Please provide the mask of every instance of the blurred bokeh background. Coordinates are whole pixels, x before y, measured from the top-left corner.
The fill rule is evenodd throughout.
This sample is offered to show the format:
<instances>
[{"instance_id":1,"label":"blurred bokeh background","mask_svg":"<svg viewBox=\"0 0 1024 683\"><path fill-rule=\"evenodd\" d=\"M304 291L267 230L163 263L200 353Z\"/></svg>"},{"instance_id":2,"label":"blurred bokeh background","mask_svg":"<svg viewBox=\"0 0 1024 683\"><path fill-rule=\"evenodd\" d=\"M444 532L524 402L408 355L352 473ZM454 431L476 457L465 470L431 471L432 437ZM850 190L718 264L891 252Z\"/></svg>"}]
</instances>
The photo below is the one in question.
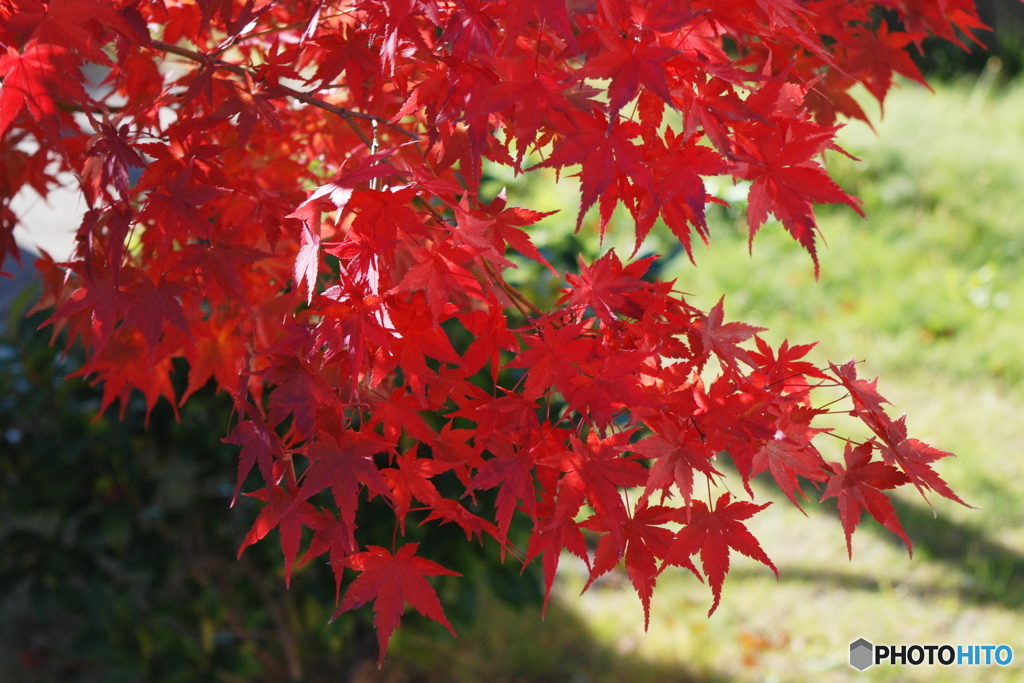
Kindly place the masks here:
<instances>
[{"instance_id":1,"label":"blurred bokeh background","mask_svg":"<svg viewBox=\"0 0 1024 683\"><path fill-rule=\"evenodd\" d=\"M869 520L855 534L851 562L838 520L812 489L805 517L763 481L754 482L760 497L778 502L752 521L752 529L780 570L780 580L752 561L736 557L718 612L708 620L709 590L686 574L666 572L658 581L649 633L643 630L642 609L623 572L605 576L580 598L585 569L567 557L543 622L537 572L498 562L496 547L467 544L460 530L410 525L409 537L431 556L467 577L437 584L459 638L408 613L379 672L368 607L327 623L334 609L335 583L322 557L301 568L286 591L276 532L236 560L236 551L258 508L248 497L229 508L236 469L235 448L219 442L228 430L231 404L208 387L185 406L178 421L167 404L158 405L146 428L142 401L131 401L122 422L114 411L98 417L99 391L74 374L82 359L36 329L46 315L24 316L33 301L30 250L17 279L2 281L0 347L0 682L183 681L533 682L686 681L1024 680L1018 660L1007 668L873 668L860 674L847 665L848 643L862 636L875 643L1006 643L1024 660L1024 161L1024 3L990 1L979 9L996 32L971 54L932 44L920 61L935 91L901 82L883 112L862 96L875 128L853 121L840 132L840 144L860 162L833 153L826 162L843 189L865 200L866 220L841 207L821 207L821 279L815 282L810 257L774 223L763 228L748 254L743 187L724 182L710 189L731 204L710 212L712 247L695 249L695 268L666 232L653 231L641 253L666 253L658 272L706 309L725 294L726 317L769 328L769 341L820 342L812 353L818 362L863 359L861 375L880 376L879 390L908 418L911 434L959 457L940 462L939 471L975 510L905 492L896 503L915 550L912 561L899 540ZM624 221L600 243L593 231L571 234L577 189L539 176L504 177L492 172L486 192L507 186L511 200L534 209L566 209L540 225L534 237L563 268L610 247L630 254L633 234ZM57 198L49 205L24 197L26 250L41 245L59 255L76 226L74 200ZM538 300L550 299L560 283L525 269L509 278ZM370 505L361 511L362 539L391 538Z\"/></svg>"}]
</instances>

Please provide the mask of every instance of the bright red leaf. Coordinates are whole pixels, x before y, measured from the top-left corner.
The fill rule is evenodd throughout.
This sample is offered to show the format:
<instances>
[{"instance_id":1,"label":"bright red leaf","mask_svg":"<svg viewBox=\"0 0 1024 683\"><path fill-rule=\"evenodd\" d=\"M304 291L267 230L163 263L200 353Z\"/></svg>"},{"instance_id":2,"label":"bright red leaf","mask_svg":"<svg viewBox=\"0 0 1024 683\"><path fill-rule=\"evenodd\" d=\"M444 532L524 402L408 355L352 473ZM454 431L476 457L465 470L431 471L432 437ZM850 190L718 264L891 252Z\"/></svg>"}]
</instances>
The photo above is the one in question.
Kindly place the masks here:
<instances>
[{"instance_id":1,"label":"bright red leaf","mask_svg":"<svg viewBox=\"0 0 1024 683\"><path fill-rule=\"evenodd\" d=\"M342 601L334 616L359 607L372 600L374 604L374 625L378 634L379 649L378 666L382 664L392 632L398 624L407 602L423 615L445 626L454 637L456 633L446 618L435 591L424 577L441 575L462 576L456 572L451 571L432 561L416 556L419 543L410 543L401 547L395 555L378 546L368 546L367 551L347 557L345 565L362 573L348 588Z\"/></svg>"},{"instance_id":2,"label":"bright red leaf","mask_svg":"<svg viewBox=\"0 0 1024 683\"><path fill-rule=\"evenodd\" d=\"M665 565L692 567L690 557L699 552L703 571L713 592L714 600L708 616L716 610L720 602L722 585L729 570L729 559L730 549L737 551L768 566L778 577L778 570L764 552L759 543L742 522L767 507L769 503L758 505L741 501L731 502L730 494L726 493L719 497L712 511L701 501L694 501L689 521L676 535L665 557Z\"/></svg>"},{"instance_id":3,"label":"bright red leaf","mask_svg":"<svg viewBox=\"0 0 1024 683\"><path fill-rule=\"evenodd\" d=\"M584 590L602 575L613 569L623 558L627 573L643 605L645 617L645 630L649 628L650 604L659 571L657 563L666 557L674 536L673 532L662 525L677 521L678 509L661 506L648 507L646 500L640 500L631 517L625 521L625 553L616 545L614 534L606 533L599 540L589 578ZM584 521L580 526L594 531L608 532L610 528L600 519L595 517ZM695 567L687 560L680 565L691 570L698 579L702 580Z\"/></svg>"},{"instance_id":4,"label":"bright red leaf","mask_svg":"<svg viewBox=\"0 0 1024 683\"><path fill-rule=\"evenodd\" d=\"M845 466L835 463L830 463L833 474L821 499L836 498L840 517L847 540L848 554L852 559L852 535L860 521L862 510L867 510L877 522L899 536L907 546L909 552L912 556L912 546L900 523L890 500L882 491L892 489L908 482L909 478L893 466L879 461L871 461L873 449L871 443L862 444L854 448L848 442L844 454Z\"/></svg>"}]
</instances>

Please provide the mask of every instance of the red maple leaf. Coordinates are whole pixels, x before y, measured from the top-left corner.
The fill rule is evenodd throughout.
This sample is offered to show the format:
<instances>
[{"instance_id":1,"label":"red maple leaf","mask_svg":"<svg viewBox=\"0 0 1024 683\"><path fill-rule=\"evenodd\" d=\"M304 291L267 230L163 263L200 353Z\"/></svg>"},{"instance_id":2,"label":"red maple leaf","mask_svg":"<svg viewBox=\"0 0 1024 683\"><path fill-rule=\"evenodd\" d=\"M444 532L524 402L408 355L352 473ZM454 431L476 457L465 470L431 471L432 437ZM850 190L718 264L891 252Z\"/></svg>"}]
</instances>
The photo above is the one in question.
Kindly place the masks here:
<instances>
[{"instance_id":1,"label":"red maple leaf","mask_svg":"<svg viewBox=\"0 0 1024 683\"><path fill-rule=\"evenodd\" d=\"M507 208L504 188L489 204L471 211L464 196L460 203L452 206L458 223L452 231L454 244L469 251L478 263L482 258L493 266L518 267L504 257L509 246L531 259L546 266L554 275L558 274L538 250L527 233L519 228L534 224L556 212L538 212L518 207Z\"/></svg>"},{"instance_id":2,"label":"red maple leaf","mask_svg":"<svg viewBox=\"0 0 1024 683\"><path fill-rule=\"evenodd\" d=\"M267 374L265 379L278 384L271 394L268 415L270 424L277 425L284 421L290 413L293 418L293 427L303 438L312 439L314 435L317 411L321 406L337 407L340 403L336 393L323 377L293 357L286 360Z\"/></svg>"},{"instance_id":3,"label":"red maple leaf","mask_svg":"<svg viewBox=\"0 0 1024 683\"><path fill-rule=\"evenodd\" d=\"M437 242L432 248L412 247L411 252L417 264L408 270L403 279L389 294L405 291L423 290L426 295L428 305L435 321L440 320L454 292L469 295L482 301L487 300L476 278L465 266L473 256L461 248L453 247L447 242Z\"/></svg>"},{"instance_id":4,"label":"red maple leaf","mask_svg":"<svg viewBox=\"0 0 1024 683\"><path fill-rule=\"evenodd\" d=\"M582 69L577 71L578 78L611 78L611 84L608 90L611 118L616 117L620 109L634 99L641 84L667 103L672 104L663 63L678 54L676 50L650 43L644 44L643 40L632 36L620 36L617 31L598 31L604 49L599 55L588 60ZM653 34L648 33L644 35L649 41Z\"/></svg>"},{"instance_id":5,"label":"red maple leaf","mask_svg":"<svg viewBox=\"0 0 1024 683\"><path fill-rule=\"evenodd\" d=\"M583 217L613 182L621 178L630 180L645 191L653 195L656 191L652 173L643 162L641 148L631 142L639 133L639 125L632 122L622 121L609 125L603 116L574 115L573 120L578 127L578 131L567 136L558 143L545 161L532 168L543 167L558 168L580 164L581 192L580 209L577 218L577 230L582 225Z\"/></svg>"},{"instance_id":6,"label":"red maple leaf","mask_svg":"<svg viewBox=\"0 0 1024 683\"><path fill-rule=\"evenodd\" d=\"M97 373L97 381L103 381L103 395L98 413L102 414L116 399L120 399L121 418L123 419L132 390L136 387L142 388L147 407L146 422L157 399L162 396L170 402L177 413L174 389L169 376L173 350L180 347L180 340L164 338L155 349L149 349L142 334L134 327L118 328L99 355L94 358L92 364L75 374Z\"/></svg>"},{"instance_id":7,"label":"red maple leaf","mask_svg":"<svg viewBox=\"0 0 1024 683\"><path fill-rule=\"evenodd\" d=\"M319 440L306 445L306 453L312 462L303 477L294 505L306 500L326 488L330 487L336 502L341 520L354 529L360 484L364 485L373 493L390 498L391 491L385 479L372 460L374 454L387 451L390 447L386 443L363 433L346 431L339 442L329 435L321 433Z\"/></svg>"},{"instance_id":8,"label":"red maple leaf","mask_svg":"<svg viewBox=\"0 0 1024 683\"><path fill-rule=\"evenodd\" d=\"M635 252L640 249L642 242L657 216L653 208L658 208L665 223L684 247L690 259L694 263L690 232L690 225L694 227L703 241L708 245L708 234L705 212L708 196L701 176L711 176L725 173L728 168L721 155L711 148L698 142L696 136L670 135L666 134L666 152L654 161L654 168L657 185L657 195L641 194L640 204L644 206L651 205L651 210L643 211L648 220L637 222Z\"/></svg>"},{"instance_id":9,"label":"red maple leaf","mask_svg":"<svg viewBox=\"0 0 1024 683\"><path fill-rule=\"evenodd\" d=\"M368 546L367 551L350 556L345 561L346 566L362 573L347 589L343 600L331 619L346 611L360 607L370 601L374 601L374 625L377 631L379 647L378 668L383 663L389 640L403 613L407 602L423 615L445 626L452 635L456 633L446 618L436 593L424 577L444 575L457 576L462 575L424 558L416 556L419 543L410 543L401 547L395 555L378 546Z\"/></svg>"},{"instance_id":10,"label":"red maple leaf","mask_svg":"<svg viewBox=\"0 0 1024 683\"><path fill-rule=\"evenodd\" d=\"M400 243L400 237L428 237L429 234L416 213L409 204L417 193L415 188L410 187L401 190L379 191L369 190L354 192L348 204L348 208L358 212L353 220L351 230L364 238L367 245L388 267L393 265L396 245Z\"/></svg>"},{"instance_id":11,"label":"red maple leaf","mask_svg":"<svg viewBox=\"0 0 1024 683\"><path fill-rule=\"evenodd\" d=\"M289 583L293 565L299 551L302 527L307 518L316 512L311 505L297 499L294 491L288 488L271 484L268 487L245 495L252 497L267 503L261 510L250 530L245 537L238 551L239 559L246 548L262 539L274 528L278 528L285 561L285 575L286 587Z\"/></svg>"},{"instance_id":12,"label":"red maple leaf","mask_svg":"<svg viewBox=\"0 0 1024 683\"><path fill-rule=\"evenodd\" d=\"M90 197L90 205L95 205L102 191L112 182L119 194L123 197L130 193L129 168L145 168L145 162L132 145L130 127L127 123L118 127L102 121L99 125L99 130L92 138L88 153L89 157L83 170L83 189Z\"/></svg>"},{"instance_id":13,"label":"red maple leaf","mask_svg":"<svg viewBox=\"0 0 1024 683\"><path fill-rule=\"evenodd\" d=\"M434 459L417 457L418 444L396 458L398 468L386 468L380 471L390 490L401 532L404 536L406 517L410 509L412 497L431 508L437 503L440 497L436 488L430 480L434 476L452 468L452 464Z\"/></svg>"},{"instance_id":14,"label":"red maple leaf","mask_svg":"<svg viewBox=\"0 0 1024 683\"><path fill-rule=\"evenodd\" d=\"M928 87L927 84L906 48L913 41L920 40L920 36L898 31L890 32L887 23L882 22L876 34L865 32L858 36L859 40L851 41L849 45L849 60L848 67L851 73L857 74L862 82L881 104L885 96L891 86L894 72Z\"/></svg>"},{"instance_id":15,"label":"red maple leaf","mask_svg":"<svg viewBox=\"0 0 1024 683\"><path fill-rule=\"evenodd\" d=\"M357 184L399 173L395 168L383 162L393 152L387 151L360 158L349 163L347 158L335 175L333 180L318 187L288 216L300 219L305 222L318 221L322 210L344 210L352 196Z\"/></svg>"},{"instance_id":16,"label":"red maple leaf","mask_svg":"<svg viewBox=\"0 0 1024 683\"><path fill-rule=\"evenodd\" d=\"M376 408L366 427L373 428L382 423L384 436L389 443L397 444L404 431L414 438L423 441L430 442L437 436L428 426L419 412L423 410L423 404L404 387L399 387L386 398L374 404Z\"/></svg>"},{"instance_id":17,"label":"red maple leaf","mask_svg":"<svg viewBox=\"0 0 1024 683\"><path fill-rule=\"evenodd\" d=\"M550 27L576 51L576 45L575 38L566 4L562 2L546 2L542 0L509 0L505 8L508 18L505 40L502 47L505 51L510 50L535 12L543 23Z\"/></svg>"},{"instance_id":18,"label":"red maple leaf","mask_svg":"<svg viewBox=\"0 0 1024 683\"><path fill-rule=\"evenodd\" d=\"M525 387L524 398L535 399L545 394L553 385L563 391L569 386L568 381L579 374L576 364L588 358L595 345L594 339L582 336L587 323L582 322L556 327L547 322L540 328L540 335L525 334L520 337L528 348L521 353L505 367L528 369Z\"/></svg>"},{"instance_id":19,"label":"red maple leaf","mask_svg":"<svg viewBox=\"0 0 1024 683\"><path fill-rule=\"evenodd\" d=\"M753 381L760 387L783 393L790 393L808 390L807 376L825 380L831 379L813 364L803 359L816 344L810 344L790 346L788 340L784 340L776 353L760 336L754 336L758 351L749 354L758 369L752 375Z\"/></svg>"},{"instance_id":20,"label":"red maple leaf","mask_svg":"<svg viewBox=\"0 0 1024 683\"><path fill-rule=\"evenodd\" d=\"M558 514L570 517L574 516L585 498L590 503L598 517L604 520L620 549L625 547L624 526L628 515L618 487L634 487L643 485L647 478L647 471L635 460L635 456L621 456L622 452L628 448L630 436L635 430L614 433L603 439L598 436L595 429L588 433L586 443L574 435L570 436L572 450L547 458L545 463L558 467L565 473L559 483Z\"/></svg>"},{"instance_id":21,"label":"red maple leaf","mask_svg":"<svg viewBox=\"0 0 1024 683\"><path fill-rule=\"evenodd\" d=\"M840 367L830 364L830 368L849 393L854 403L854 410L871 414L884 415L885 411L881 404L889 402L877 393L877 379L870 381L857 378L856 361L852 360Z\"/></svg>"},{"instance_id":22,"label":"red maple leaf","mask_svg":"<svg viewBox=\"0 0 1024 683\"><path fill-rule=\"evenodd\" d=\"M163 330L165 320L180 330L187 336L191 336L191 330L181 304L176 298L190 291L181 282L162 282L155 286L147 275L139 275L127 290L128 297L131 302L124 319L124 324L137 326L144 336L151 351L155 349Z\"/></svg>"},{"instance_id":23,"label":"red maple leaf","mask_svg":"<svg viewBox=\"0 0 1024 683\"><path fill-rule=\"evenodd\" d=\"M714 600L709 616L716 610L720 602L722 585L729 570L729 556L731 548L766 565L778 576L778 570L764 552L757 540L741 522L767 507L770 503L759 505L741 501L733 502L729 493L723 493L716 502L714 510L710 510L701 500L693 501L690 520L676 535L665 557L665 565L691 567L690 557L699 551L703 571L713 592Z\"/></svg>"},{"instance_id":24,"label":"red maple leaf","mask_svg":"<svg viewBox=\"0 0 1024 683\"><path fill-rule=\"evenodd\" d=\"M693 474L695 470L702 473L707 477L722 476L710 463L708 452L695 430L682 429L671 420L664 420L653 426L657 434L640 441L632 448L643 457L655 460L648 477L643 495L645 501L654 491L661 491L662 502L670 493L671 487L674 483L683 497L685 510L689 517L693 487Z\"/></svg>"},{"instance_id":25,"label":"red maple leaf","mask_svg":"<svg viewBox=\"0 0 1024 683\"><path fill-rule=\"evenodd\" d=\"M447 498L439 498L433 506L429 515L422 521L420 526L434 520L439 520L443 523L455 523L461 527L465 533L468 542L475 535L482 544L482 535L485 533L501 542L496 527L486 520L470 512L458 502Z\"/></svg>"},{"instance_id":26,"label":"red maple leaf","mask_svg":"<svg viewBox=\"0 0 1024 683\"><path fill-rule=\"evenodd\" d=\"M303 221L300 236L300 245L294 266L293 273L297 288L306 290L307 304L311 303L315 292L319 269L321 237L320 230L320 214L318 210L312 216L311 220Z\"/></svg>"},{"instance_id":27,"label":"red maple leaf","mask_svg":"<svg viewBox=\"0 0 1024 683\"><path fill-rule=\"evenodd\" d=\"M637 380L637 370L650 356L649 351L637 350L609 354L586 364L578 375L570 380L562 391L570 409L585 415L600 429L605 429L622 410L660 407L660 403L650 400L642 391Z\"/></svg>"},{"instance_id":28,"label":"red maple leaf","mask_svg":"<svg viewBox=\"0 0 1024 683\"><path fill-rule=\"evenodd\" d=\"M490 361L492 380L496 380L500 366L500 353L502 349L513 352L518 351L517 337L506 328L507 320L500 304L492 299L486 310L476 309L468 314L460 315L459 320L473 336L473 340L463 357L467 373L474 374Z\"/></svg>"},{"instance_id":29,"label":"red maple leaf","mask_svg":"<svg viewBox=\"0 0 1024 683\"><path fill-rule=\"evenodd\" d=\"M496 112L512 108L516 113L513 134L516 140L516 166L519 167L528 148L535 140L538 132L549 118L558 116L572 106L562 93L563 82L567 75L564 71L554 69L538 73L537 65L521 59L508 59L494 57L487 61L500 76L500 81L493 86L466 113L471 116ZM523 0L511 0L511 4Z\"/></svg>"},{"instance_id":30,"label":"red maple leaf","mask_svg":"<svg viewBox=\"0 0 1024 683\"><path fill-rule=\"evenodd\" d=\"M89 99L80 80L80 60L64 47L31 41L20 55L14 46L9 46L6 55L0 57L0 76L4 77L0 91L0 135L4 134L23 108L27 107L29 113L35 120L56 128L57 106L55 99L65 98L73 102L85 102Z\"/></svg>"},{"instance_id":31,"label":"red maple leaf","mask_svg":"<svg viewBox=\"0 0 1024 683\"><path fill-rule=\"evenodd\" d=\"M520 394L502 388L503 397L493 398L486 394L478 395L467 401L461 402L459 410L449 414L452 417L464 417L476 422L476 433L481 434L500 434L519 440L535 433L539 426L536 401L525 398Z\"/></svg>"},{"instance_id":32,"label":"red maple leaf","mask_svg":"<svg viewBox=\"0 0 1024 683\"><path fill-rule=\"evenodd\" d=\"M554 579L563 549L574 555L586 563L589 570L589 558L585 541L578 523L573 519L578 509L569 514L559 511L553 495L542 489L542 499L537 504L538 519L530 536L529 543L523 565L523 569L538 556L542 555L542 568L545 585L545 593L542 614L546 611Z\"/></svg>"},{"instance_id":33,"label":"red maple leaf","mask_svg":"<svg viewBox=\"0 0 1024 683\"><path fill-rule=\"evenodd\" d=\"M212 244L192 243L183 248L178 267L193 271L198 269L207 288L207 295L213 299L219 299L219 292L214 288L214 284L223 289L224 293L240 303L246 303L246 286L244 280L245 271L244 267L271 257L271 254L254 248L245 244L231 243L218 243Z\"/></svg>"},{"instance_id":34,"label":"red maple leaf","mask_svg":"<svg viewBox=\"0 0 1024 683\"><path fill-rule=\"evenodd\" d=\"M186 237L193 236L206 240L210 238L210 223L200 210L202 206L220 194L221 190L205 183L195 177L196 164L191 163L171 178L167 178L160 189L150 193L139 220L151 221L155 232L161 236L164 248L169 251L175 240L184 241Z\"/></svg>"},{"instance_id":35,"label":"red maple leaf","mask_svg":"<svg viewBox=\"0 0 1024 683\"><path fill-rule=\"evenodd\" d=\"M759 448L753 454L749 476L753 477L765 471L770 471L778 486L792 503L802 510L796 496L798 492L806 498L798 483L800 477L815 481L824 481L826 477L823 468L825 463L818 451L812 444L811 440L815 434L826 430L814 429L803 423L782 418L775 424L776 432L761 443Z\"/></svg>"},{"instance_id":36,"label":"red maple leaf","mask_svg":"<svg viewBox=\"0 0 1024 683\"><path fill-rule=\"evenodd\" d=\"M272 473L273 457L283 455L283 450L278 436L272 431L266 428L262 421L244 420L238 423L227 438L221 439L225 443L235 444L242 447L240 458L237 482L232 503L233 507L246 477L256 463L265 482L269 483L273 482L274 478Z\"/></svg>"},{"instance_id":37,"label":"red maple leaf","mask_svg":"<svg viewBox=\"0 0 1024 683\"><path fill-rule=\"evenodd\" d=\"M753 366L754 362L746 351L737 345L765 329L737 322L723 324L724 312L724 296L707 315L700 314L698 320L692 327L696 337L701 342L703 353L707 355L714 353L725 363L738 371L737 360Z\"/></svg>"},{"instance_id":38,"label":"red maple leaf","mask_svg":"<svg viewBox=\"0 0 1024 683\"><path fill-rule=\"evenodd\" d=\"M821 501L835 496L848 547L848 555L852 560L852 535L861 518L861 512L866 509L877 522L903 539L912 557L912 546L900 523L890 500L881 490L892 489L908 482L909 478L893 466L879 461L871 461L873 445L870 441L853 448L848 441L844 453L845 467L837 463L829 463L834 474L829 480Z\"/></svg>"},{"instance_id":39,"label":"red maple leaf","mask_svg":"<svg viewBox=\"0 0 1024 683\"><path fill-rule=\"evenodd\" d=\"M336 519L333 513L326 510L306 515L302 521L304 525L314 530L314 534L309 546L300 563L301 568L314 558L326 552L329 554L329 562L336 581L336 603L340 596L340 589L343 578L346 558L358 552L358 546L355 541L353 527L342 519Z\"/></svg>"},{"instance_id":40,"label":"red maple leaf","mask_svg":"<svg viewBox=\"0 0 1024 683\"><path fill-rule=\"evenodd\" d=\"M110 64L109 57L99 48L105 41L101 39L105 31L113 28L127 38L136 39L135 33L125 21L114 4L100 0L50 0L45 3L39 0L15 0L16 10L10 18L3 22L4 28L20 33L30 33L30 39L43 43L58 45L78 53L93 63Z\"/></svg>"},{"instance_id":41,"label":"red maple leaf","mask_svg":"<svg viewBox=\"0 0 1024 683\"><path fill-rule=\"evenodd\" d=\"M893 421L883 414L870 416L866 421L880 438L879 449L885 462L889 464L897 463L924 497L926 490L932 490L947 498L967 507L971 507L956 495L945 481L932 468L931 463L946 457L952 457L952 453L942 451L913 438L908 438L905 421L905 415Z\"/></svg>"},{"instance_id":42,"label":"red maple leaf","mask_svg":"<svg viewBox=\"0 0 1024 683\"><path fill-rule=\"evenodd\" d=\"M533 454L527 449L514 449L508 440L495 436L487 441L487 447L495 456L483 463L480 467L470 486L466 490L466 496L476 490L485 490L497 486L501 487L496 499L497 513L495 517L499 534L498 538L503 556L505 551L505 542L513 513L517 506L517 501L523 501L523 509L535 519L536 513L535 507L536 495L532 472L535 462Z\"/></svg>"},{"instance_id":43,"label":"red maple leaf","mask_svg":"<svg viewBox=\"0 0 1024 683\"><path fill-rule=\"evenodd\" d=\"M633 298L636 294L645 290L648 284L641 279L655 259L650 257L633 262L624 267L613 249L589 266L580 258L580 275L567 274L566 279L572 287L559 299L559 304L566 304L580 312L589 307L604 324L613 325L617 319L617 314L624 314L637 319L642 317L643 309Z\"/></svg>"},{"instance_id":44,"label":"red maple leaf","mask_svg":"<svg viewBox=\"0 0 1024 683\"><path fill-rule=\"evenodd\" d=\"M833 147L834 129L821 127L810 121L796 121L775 116L771 123L751 125L747 136L741 139L736 177L753 181L748 197L747 214L751 241L771 212L810 254L814 262L816 277L819 271L815 242L817 226L812 203L845 203L863 216L859 201L845 193L813 158L829 147Z\"/></svg>"},{"instance_id":45,"label":"red maple leaf","mask_svg":"<svg viewBox=\"0 0 1024 683\"><path fill-rule=\"evenodd\" d=\"M425 294L421 291L415 291L407 302L392 299L388 309L395 333L391 343L390 353L374 367L372 381L374 385L398 366L402 368L406 381L425 409L428 405L425 392L430 373L426 360L427 356L452 365L462 366L461 358L455 351L446 333L438 324L442 320L435 318L427 304Z\"/></svg>"},{"instance_id":46,"label":"red maple leaf","mask_svg":"<svg viewBox=\"0 0 1024 683\"><path fill-rule=\"evenodd\" d=\"M648 507L646 500L640 500L631 517L626 520L624 529L625 553L616 544L613 533L604 533L598 542L590 574L585 590L598 578L614 568L623 557L627 573L643 605L645 617L645 630L649 627L650 603L659 570L656 562L665 558L675 535L662 525L678 520L678 509L662 506ZM597 517L591 517L580 524L581 527L600 532L610 532L606 522ZM698 579L703 580L688 558L683 565L692 571Z\"/></svg>"}]
</instances>

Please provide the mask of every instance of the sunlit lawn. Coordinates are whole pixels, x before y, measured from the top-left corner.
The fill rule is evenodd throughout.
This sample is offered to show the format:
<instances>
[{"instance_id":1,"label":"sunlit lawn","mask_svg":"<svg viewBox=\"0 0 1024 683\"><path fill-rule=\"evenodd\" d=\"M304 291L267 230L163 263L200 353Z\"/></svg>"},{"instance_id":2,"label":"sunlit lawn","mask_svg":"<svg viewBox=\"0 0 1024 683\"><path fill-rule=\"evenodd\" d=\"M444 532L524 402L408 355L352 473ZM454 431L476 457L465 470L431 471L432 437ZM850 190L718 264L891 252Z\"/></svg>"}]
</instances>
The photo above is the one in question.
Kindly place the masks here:
<instances>
[{"instance_id":1,"label":"sunlit lawn","mask_svg":"<svg viewBox=\"0 0 1024 683\"><path fill-rule=\"evenodd\" d=\"M908 420L911 435L959 455L936 468L977 511L933 496L934 513L914 491L900 497L900 512L916 549L912 561L898 539L868 522L854 536L854 558L850 562L833 505L818 506L813 489L806 518L763 480L757 492L777 502L750 524L781 572L780 582L763 566L739 556L726 582L722 606L709 620L710 591L686 573L665 573L658 583L649 633L644 634L642 610L623 573L600 582L581 598L582 568L568 563L560 578L561 593L605 643L623 652L746 681L965 680L1024 680L1024 392L1024 270L1024 86L988 93L969 83L932 92L908 84L892 94L876 134L863 124L851 124L840 133L840 142L860 163L832 154L827 162L842 186L865 201L866 221L845 208L821 208L821 280L815 283L810 257L774 223L764 227L748 256L741 201L713 214L711 249L696 248L696 268L678 253L662 271L705 310L725 293L727 318L769 327L768 340L821 341L814 354L817 361L861 359L861 375L881 375L879 389ZM847 666L848 644L859 637L881 644L1009 644L1017 656L1010 667L875 667L862 674ZM571 207L573 190L533 189L540 202ZM629 230L605 238L624 255L633 250ZM725 198L742 198L742 189L724 185L716 188ZM644 250L664 250L669 240L655 234ZM581 234L584 251L597 249L596 236Z\"/></svg>"}]
</instances>

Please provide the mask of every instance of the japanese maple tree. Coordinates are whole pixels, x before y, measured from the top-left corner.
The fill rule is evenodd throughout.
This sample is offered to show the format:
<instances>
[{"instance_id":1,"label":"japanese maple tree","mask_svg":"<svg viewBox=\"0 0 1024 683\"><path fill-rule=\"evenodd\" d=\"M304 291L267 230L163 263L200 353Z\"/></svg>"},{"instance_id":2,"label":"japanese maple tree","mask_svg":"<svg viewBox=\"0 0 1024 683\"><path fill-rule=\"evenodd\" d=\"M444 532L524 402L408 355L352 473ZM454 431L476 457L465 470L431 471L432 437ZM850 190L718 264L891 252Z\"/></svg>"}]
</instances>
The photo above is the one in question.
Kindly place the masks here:
<instances>
[{"instance_id":1,"label":"japanese maple tree","mask_svg":"<svg viewBox=\"0 0 1024 683\"><path fill-rule=\"evenodd\" d=\"M637 253L655 223L662 221L693 258L694 236L708 243L706 177L724 175L750 183L747 215L751 240L772 214L807 251L817 273L815 203L860 204L830 179L820 159L836 146L837 116L867 120L848 90L859 82L882 103L896 73L923 81L908 52L930 35L961 43L982 26L969 0L280 0L1 0L0 131L0 255L17 255L11 199L26 187L45 197L61 178L72 177L87 207L70 261L40 260L52 327L87 349L85 373L103 386L102 410L140 391L150 409L161 397L177 407L210 381L231 395L237 418L225 441L241 447L236 498L257 475L263 486L244 491L264 505L241 550L277 529L289 577L296 562L328 557L339 585L337 614L373 601L382 657L407 604L452 630L428 577L453 573L402 540L411 514L420 524L458 524L469 542L488 538L521 563L540 561L549 592L563 549L585 560L593 580L622 562L648 612L657 577L669 565L684 567L709 586L717 608L732 551L775 567L744 523L768 504L754 502L750 479L766 471L797 506L808 483L837 503L848 546L864 510L910 545L885 491L908 484L962 503L932 467L946 453L907 436L904 420L890 417L874 383L859 377L854 362L820 368L806 359L811 345L769 346L752 326L726 320L723 303L703 312L649 272L653 257L625 260L613 250L565 275L562 297L547 309L505 280L511 254L558 274L530 233L545 214L479 193L487 162L523 173L576 173L581 186L576 228L605 230L620 204L634 223ZM813 425L821 414L839 410L864 424L874 436L846 447L845 463L827 462L814 444L831 430ZM355 521L361 504L381 497L395 516L392 548L366 544ZM514 517L528 518L532 531L524 548L508 540ZM175 359L188 361L188 386L177 394L170 379ZM821 386L845 390L846 407L814 400ZM438 477L459 481L460 496L442 495ZM734 470L743 487L713 493ZM478 492L495 490L492 513L477 503ZM589 555L583 531L597 539Z\"/></svg>"}]
</instances>

